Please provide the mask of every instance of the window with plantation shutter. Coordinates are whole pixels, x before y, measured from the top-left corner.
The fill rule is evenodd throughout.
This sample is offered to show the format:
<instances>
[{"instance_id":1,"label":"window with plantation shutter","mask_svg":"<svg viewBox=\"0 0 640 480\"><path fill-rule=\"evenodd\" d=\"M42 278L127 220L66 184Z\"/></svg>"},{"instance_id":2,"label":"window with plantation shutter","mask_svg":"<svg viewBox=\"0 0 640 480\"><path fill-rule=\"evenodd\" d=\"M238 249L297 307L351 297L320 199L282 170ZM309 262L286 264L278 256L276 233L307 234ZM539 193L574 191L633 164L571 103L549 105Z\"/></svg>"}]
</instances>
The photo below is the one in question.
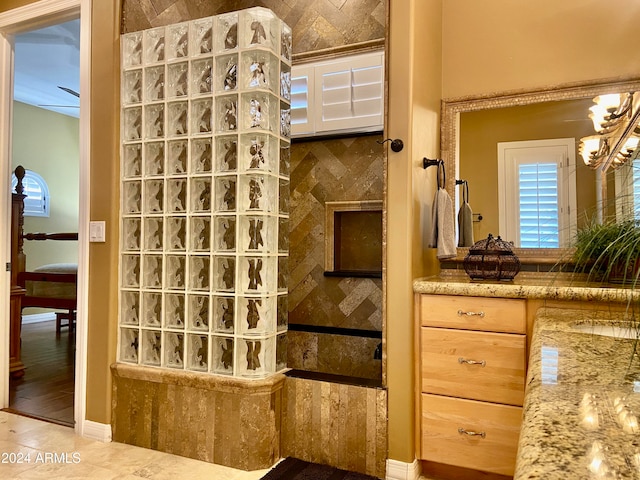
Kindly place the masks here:
<instances>
[{"instance_id":1,"label":"window with plantation shutter","mask_svg":"<svg viewBox=\"0 0 640 480\"><path fill-rule=\"evenodd\" d=\"M23 185L23 194L27 196L24 200L24 216L49 217L49 190L46 181L38 174L30 170L26 170L25 175L22 181ZM12 176L12 192L15 192L15 188L17 184L17 179L14 173Z\"/></svg>"},{"instance_id":2,"label":"window with plantation shutter","mask_svg":"<svg viewBox=\"0 0 640 480\"><path fill-rule=\"evenodd\" d=\"M625 221L633 218L640 221L640 160L634 159L633 161L629 161L619 167L615 171L615 193L616 217L618 221Z\"/></svg>"},{"instance_id":3,"label":"window with plantation shutter","mask_svg":"<svg viewBox=\"0 0 640 480\"><path fill-rule=\"evenodd\" d=\"M338 133L372 132L382 130L384 109L384 52L370 52L307 65L293 65L292 70L292 136L308 136Z\"/></svg>"},{"instance_id":4,"label":"window with plantation shutter","mask_svg":"<svg viewBox=\"0 0 640 480\"><path fill-rule=\"evenodd\" d=\"M575 166L575 140L571 138L549 140L514 142L502 142L498 144L498 159L499 185L505 186L498 191L499 207L499 228L502 238L521 248L553 248L566 247L575 232L576 225Z\"/></svg>"}]
</instances>

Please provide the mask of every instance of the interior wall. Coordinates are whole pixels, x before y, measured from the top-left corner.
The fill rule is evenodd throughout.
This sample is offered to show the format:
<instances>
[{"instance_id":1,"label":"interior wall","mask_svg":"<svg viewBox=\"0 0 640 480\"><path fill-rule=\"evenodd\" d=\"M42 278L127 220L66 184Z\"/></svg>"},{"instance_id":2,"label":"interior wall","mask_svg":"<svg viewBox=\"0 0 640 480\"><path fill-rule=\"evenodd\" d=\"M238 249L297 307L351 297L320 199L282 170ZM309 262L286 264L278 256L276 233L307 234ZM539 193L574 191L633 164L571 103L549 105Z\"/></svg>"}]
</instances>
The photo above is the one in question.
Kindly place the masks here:
<instances>
[{"instance_id":1,"label":"interior wall","mask_svg":"<svg viewBox=\"0 0 640 480\"><path fill-rule=\"evenodd\" d=\"M14 102L12 150L12 169L20 165L41 175L48 185L50 197L50 217L36 217L26 216L24 222L24 233L41 233L78 232L79 187L79 123L78 119L19 102ZM24 246L28 270L50 263L78 263L78 243L73 241L25 241Z\"/></svg>"},{"instance_id":2,"label":"interior wall","mask_svg":"<svg viewBox=\"0 0 640 480\"><path fill-rule=\"evenodd\" d=\"M635 39L640 11L640 4L635 0L613 0L605 2L597 0L540 0L536 1L490 0L471 2L467 0L447 0L443 5L443 98L454 98L513 90L530 90L546 86L622 76L637 76L640 71L640 57L635 52Z\"/></svg>"}]
</instances>

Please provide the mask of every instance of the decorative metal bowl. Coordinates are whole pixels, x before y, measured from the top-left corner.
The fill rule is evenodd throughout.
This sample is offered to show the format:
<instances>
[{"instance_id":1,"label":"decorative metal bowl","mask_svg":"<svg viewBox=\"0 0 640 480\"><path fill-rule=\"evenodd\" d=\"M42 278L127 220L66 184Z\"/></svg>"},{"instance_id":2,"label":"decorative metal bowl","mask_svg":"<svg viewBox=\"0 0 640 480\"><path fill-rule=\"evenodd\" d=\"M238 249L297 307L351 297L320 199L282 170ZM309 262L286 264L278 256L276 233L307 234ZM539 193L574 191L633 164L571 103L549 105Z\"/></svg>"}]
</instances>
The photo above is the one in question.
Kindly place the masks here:
<instances>
[{"instance_id":1,"label":"decorative metal bowl","mask_svg":"<svg viewBox=\"0 0 640 480\"><path fill-rule=\"evenodd\" d=\"M512 249L512 244L503 240L499 236L495 239L490 233L487 238L479 241L470 247L463 264L466 272L472 279L479 280L512 280L520 270L521 264L518 258L514 253Z\"/></svg>"}]
</instances>

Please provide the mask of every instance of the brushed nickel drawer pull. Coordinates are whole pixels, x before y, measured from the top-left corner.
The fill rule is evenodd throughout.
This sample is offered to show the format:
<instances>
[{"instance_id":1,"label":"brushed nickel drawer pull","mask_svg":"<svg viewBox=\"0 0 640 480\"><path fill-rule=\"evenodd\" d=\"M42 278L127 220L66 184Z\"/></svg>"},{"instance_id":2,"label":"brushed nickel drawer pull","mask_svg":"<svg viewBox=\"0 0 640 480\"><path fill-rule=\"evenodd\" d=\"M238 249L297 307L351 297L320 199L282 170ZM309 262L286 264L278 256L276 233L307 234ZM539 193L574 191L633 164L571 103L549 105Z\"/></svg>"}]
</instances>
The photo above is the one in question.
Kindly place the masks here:
<instances>
[{"instance_id":1,"label":"brushed nickel drawer pull","mask_svg":"<svg viewBox=\"0 0 640 480\"><path fill-rule=\"evenodd\" d=\"M483 311L478 312L468 311L464 311L460 309L460 310L457 311L457 315L460 316L466 315L467 316L478 316L482 318L486 315L485 314Z\"/></svg>"},{"instance_id":2,"label":"brushed nickel drawer pull","mask_svg":"<svg viewBox=\"0 0 640 480\"><path fill-rule=\"evenodd\" d=\"M467 435L468 436L480 436L481 438L485 438L487 433L483 432L479 432L463 429L465 428L459 427L458 429L458 433L462 435L463 434Z\"/></svg>"},{"instance_id":3,"label":"brushed nickel drawer pull","mask_svg":"<svg viewBox=\"0 0 640 480\"><path fill-rule=\"evenodd\" d=\"M478 361L462 358L464 357L459 357L457 361L461 364L474 365L480 365L481 367L485 367L486 365L486 361L484 360Z\"/></svg>"}]
</instances>

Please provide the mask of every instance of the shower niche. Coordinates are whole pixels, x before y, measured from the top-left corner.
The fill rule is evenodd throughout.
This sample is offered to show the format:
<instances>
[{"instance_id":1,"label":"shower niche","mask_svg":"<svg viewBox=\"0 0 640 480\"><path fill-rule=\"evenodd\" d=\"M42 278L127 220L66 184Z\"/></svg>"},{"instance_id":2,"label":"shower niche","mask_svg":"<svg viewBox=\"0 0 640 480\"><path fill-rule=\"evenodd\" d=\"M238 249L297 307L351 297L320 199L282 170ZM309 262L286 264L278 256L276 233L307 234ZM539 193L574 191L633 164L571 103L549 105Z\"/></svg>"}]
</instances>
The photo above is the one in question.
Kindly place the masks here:
<instances>
[{"instance_id":1,"label":"shower niche","mask_svg":"<svg viewBox=\"0 0 640 480\"><path fill-rule=\"evenodd\" d=\"M122 62L121 127L121 215L118 361L124 363L246 378L262 378L286 369L289 189L291 30L268 9L257 7L121 36Z\"/></svg>"}]
</instances>

